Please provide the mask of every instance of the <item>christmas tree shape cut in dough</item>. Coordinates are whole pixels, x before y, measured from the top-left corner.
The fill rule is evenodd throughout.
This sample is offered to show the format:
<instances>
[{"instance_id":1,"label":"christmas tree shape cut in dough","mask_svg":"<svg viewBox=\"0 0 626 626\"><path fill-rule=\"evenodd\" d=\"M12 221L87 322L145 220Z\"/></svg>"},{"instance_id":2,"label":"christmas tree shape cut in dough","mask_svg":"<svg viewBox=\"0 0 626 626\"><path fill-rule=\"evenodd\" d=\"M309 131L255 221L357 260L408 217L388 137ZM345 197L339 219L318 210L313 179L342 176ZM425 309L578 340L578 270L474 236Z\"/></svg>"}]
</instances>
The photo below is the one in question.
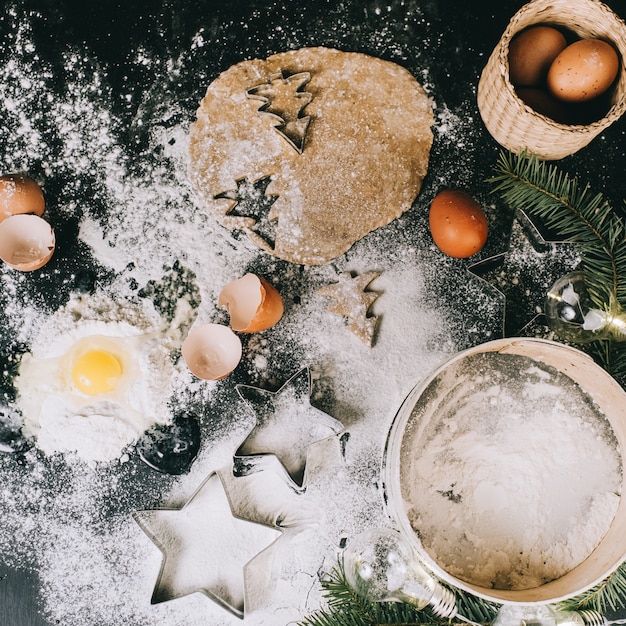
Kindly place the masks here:
<instances>
[{"instance_id":1,"label":"christmas tree shape cut in dough","mask_svg":"<svg viewBox=\"0 0 626 626\"><path fill-rule=\"evenodd\" d=\"M247 91L247 96L252 99L256 99L262 102L258 113L274 117L274 125L281 134L298 153L302 153L306 134L310 120L310 116L302 116L302 109L312 101L312 94L302 90L310 80L311 76L309 72L300 72L287 77L280 71L270 77L269 82L255 87Z\"/></svg>"}]
</instances>

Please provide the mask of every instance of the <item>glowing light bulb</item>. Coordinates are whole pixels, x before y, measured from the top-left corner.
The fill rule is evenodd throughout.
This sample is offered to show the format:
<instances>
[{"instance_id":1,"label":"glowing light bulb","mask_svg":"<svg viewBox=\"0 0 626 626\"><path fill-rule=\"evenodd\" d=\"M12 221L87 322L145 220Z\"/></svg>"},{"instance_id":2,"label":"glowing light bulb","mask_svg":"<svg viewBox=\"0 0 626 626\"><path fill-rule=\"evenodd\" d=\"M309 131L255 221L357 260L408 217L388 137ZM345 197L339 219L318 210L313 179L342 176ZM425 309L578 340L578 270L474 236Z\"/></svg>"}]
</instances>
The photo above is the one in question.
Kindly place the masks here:
<instances>
[{"instance_id":1,"label":"glowing light bulb","mask_svg":"<svg viewBox=\"0 0 626 626\"><path fill-rule=\"evenodd\" d=\"M581 343L608 338L619 341L626 341L626 316L617 303L613 303L605 310L599 309L592 301L587 291L583 272L573 272L558 279L547 293L545 305L545 313L549 325L560 338L575 343Z\"/></svg>"},{"instance_id":2,"label":"glowing light bulb","mask_svg":"<svg viewBox=\"0 0 626 626\"><path fill-rule=\"evenodd\" d=\"M382 601L398 601L411 603L419 609L429 606L440 617L456 617L457 613L454 596L451 591L443 587L421 564L407 541L397 532L387 529L376 528L366 531L355 537L348 543L344 553L344 568L347 581L355 592L375 602Z\"/></svg>"},{"instance_id":3,"label":"glowing light bulb","mask_svg":"<svg viewBox=\"0 0 626 626\"><path fill-rule=\"evenodd\" d=\"M100 349L94 349L85 352L76 358L72 366L71 374L73 382L80 391L89 395L98 395L111 392L115 389L123 373L121 361L111 352Z\"/></svg>"}]
</instances>

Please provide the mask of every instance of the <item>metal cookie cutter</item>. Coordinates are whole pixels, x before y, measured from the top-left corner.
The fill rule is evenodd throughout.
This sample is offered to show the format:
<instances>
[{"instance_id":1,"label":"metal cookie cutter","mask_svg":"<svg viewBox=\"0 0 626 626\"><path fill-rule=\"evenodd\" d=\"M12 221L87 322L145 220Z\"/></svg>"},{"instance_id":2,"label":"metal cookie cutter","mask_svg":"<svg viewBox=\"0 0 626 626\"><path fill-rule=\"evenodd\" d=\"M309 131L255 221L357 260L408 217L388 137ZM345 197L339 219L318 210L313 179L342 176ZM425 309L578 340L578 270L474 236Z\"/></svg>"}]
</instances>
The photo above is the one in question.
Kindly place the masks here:
<instances>
[{"instance_id":1,"label":"metal cookie cutter","mask_svg":"<svg viewBox=\"0 0 626 626\"><path fill-rule=\"evenodd\" d=\"M203 482L183 507L178 509L167 508L134 512L133 516L136 522L162 553L163 558L151 600L152 605L200 592L239 618L243 618L249 596L246 583L248 569L252 568L254 561L274 543L281 534L281 530L234 516L231 500L221 477L213 471Z\"/></svg>"},{"instance_id":2,"label":"metal cookie cutter","mask_svg":"<svg viewBox=\"0 0 626 626\"><path fill-rule=\"evenodd\" d=\"M236 389L241 397L256 414L256 424L235 452L234 459L234 473L238 476L242 476L278 465L286 475L288 482L293 489L300 492L305 490L305 479L308 448L313 444L337 435L343 432L344 428L340 422L310 404L311 384L310 369L304 368L287 381L278 391L272 392L245 385L237 385Z\"/></svg>"}]
</instances>

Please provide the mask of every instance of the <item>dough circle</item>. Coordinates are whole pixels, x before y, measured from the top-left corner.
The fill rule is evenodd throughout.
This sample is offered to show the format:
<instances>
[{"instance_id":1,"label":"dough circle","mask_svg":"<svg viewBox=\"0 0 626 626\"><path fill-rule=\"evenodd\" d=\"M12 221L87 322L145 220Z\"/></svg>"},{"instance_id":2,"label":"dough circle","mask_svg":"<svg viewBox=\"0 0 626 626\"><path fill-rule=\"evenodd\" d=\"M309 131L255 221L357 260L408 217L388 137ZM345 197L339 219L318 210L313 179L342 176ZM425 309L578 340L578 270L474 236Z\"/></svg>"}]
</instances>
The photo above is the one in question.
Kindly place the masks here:
<instances>
[{"instance_id":1,"label":"dough circle","mask_svg":"<svg viewBox=\"0 0 626 626\"><path fill-rule=\"evenodd\" d=\"M345 253L355 242L374 229L384 226L412 207L426 173L432 141L433 109L431 102L415 78L399 65L360 53L318 47L298 49L273 55L264 60L246 60L231 67L210 83L190 130L190 178L201 202L216 219L231 230L244 230L259 247L278 257L302 265L321 265ZM248 93L254 89L262 90L274 80L283 85L288 78L301 73L309 80L297 90L305 96L294 95L282 120L274 114L277 105L263 112L264 102ZM300 151L276 127L294 113L294 105L297 117L309 117ZM254 184L264 181L255 191L265 203L265 214L247 215L242 208L240 188L245 187L254 192ZM265 231L260 230L261 220L265 222Z\"/></svg>"}]
</instances>

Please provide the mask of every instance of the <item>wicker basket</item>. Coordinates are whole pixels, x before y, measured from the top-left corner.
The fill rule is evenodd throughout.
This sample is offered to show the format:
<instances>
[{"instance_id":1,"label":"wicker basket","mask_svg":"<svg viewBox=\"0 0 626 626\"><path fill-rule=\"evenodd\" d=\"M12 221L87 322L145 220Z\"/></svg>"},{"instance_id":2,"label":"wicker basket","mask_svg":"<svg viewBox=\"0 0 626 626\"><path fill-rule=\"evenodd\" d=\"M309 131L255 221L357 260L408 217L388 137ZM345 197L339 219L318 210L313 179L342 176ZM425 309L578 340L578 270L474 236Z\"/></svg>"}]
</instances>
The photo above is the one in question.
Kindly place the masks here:
<instances>
[{"instance_id":1,"label":"wicker basket","mask_svg":"<svg viewBox=\"0 0 626 626\"><path fill-rule=\"evenodd\" d=\"M626 58L626 24L605 5L597 0L532 0L514 15L483 71L479 82L477 98L480 113L487 129L497 142L513 152L529 151L546 160L563 158L583 148L596 136L620 117L626 108L626 70L624 62ZM610 107L605 117L586 125L570 125L559 123L533 110L517 96L509 79L508 53L511 39L520 31L534 24L550 24L563 27L582 38L592 37L607 40L618 50L621 60L619 73L611 96Z\"/></svg>"}]
</instances>

